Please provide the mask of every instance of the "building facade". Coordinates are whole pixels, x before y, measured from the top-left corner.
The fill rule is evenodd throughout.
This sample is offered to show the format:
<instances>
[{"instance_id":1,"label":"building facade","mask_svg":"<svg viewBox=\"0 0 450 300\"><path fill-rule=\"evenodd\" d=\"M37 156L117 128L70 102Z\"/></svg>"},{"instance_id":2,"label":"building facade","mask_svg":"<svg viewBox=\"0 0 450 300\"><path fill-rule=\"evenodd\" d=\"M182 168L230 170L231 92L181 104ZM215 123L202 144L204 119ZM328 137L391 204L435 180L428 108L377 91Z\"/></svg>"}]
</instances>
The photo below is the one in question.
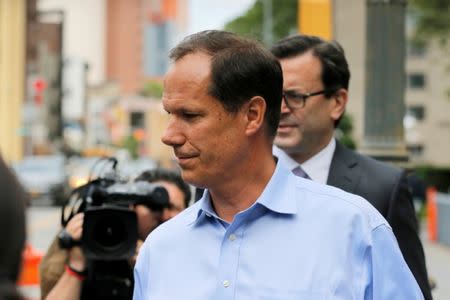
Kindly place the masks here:
<instances>
[{"instance_id":1,"label":"building facade","mask_svg":"<svg viewBox=\"0 0 450 300\"><path fill-rule=\"evenodd\" d=\"M450 167L450 113L450 75L448 51L433 43L424 49L413 49L406 38L405 65L405 91L404 95L405 107L404 130L406 146L409 154L408 166L427 165L446 168ZM340 42L345 50L348 59L351 75L347 113L352 117L354 128L353 132L358 148L363 144L364 136L364 127L366 83L366 47L370 47L366 42L367 5L366 1L354 0L329 0L329 4L333 6L333 38ZM410 33L410 28L405 28L406 35ZM407 15L407 24L411 23Z\"/></svg>"},{"instance_id":2,"label":"building facade","mask_svg":"<svg viewBox=\"0 0 450 300\"><path fill-rule=\"evenodd\" d=\"M26 0L18 0L14 1L6 0L0 0L0 153L4 158L8 162L16 161L21 159L23 155L23 130L22 126L23 110L23 106L25 94L25 64L26 4Z\"/></svg>"}]
</instances>

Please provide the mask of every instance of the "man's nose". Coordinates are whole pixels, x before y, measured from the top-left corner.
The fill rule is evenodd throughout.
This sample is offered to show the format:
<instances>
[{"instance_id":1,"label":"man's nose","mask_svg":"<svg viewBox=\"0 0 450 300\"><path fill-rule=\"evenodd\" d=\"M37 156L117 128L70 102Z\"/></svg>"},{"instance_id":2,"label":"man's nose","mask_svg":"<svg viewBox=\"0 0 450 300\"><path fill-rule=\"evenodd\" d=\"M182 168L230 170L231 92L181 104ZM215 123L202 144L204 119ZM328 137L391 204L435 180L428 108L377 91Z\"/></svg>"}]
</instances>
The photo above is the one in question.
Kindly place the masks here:
<instances>
[{"instance_id":1,"label":"man's nose","mask_svg":"<svg viewBox=\"0 0 450 300\"><path fill-rule=\"evenodd\" d=\"M166 128L161 137L161 141L165 144L169 146L175 146L184 144L185 138L175 120L169 120L168 124Z\"/></svg>"}]
</instances>

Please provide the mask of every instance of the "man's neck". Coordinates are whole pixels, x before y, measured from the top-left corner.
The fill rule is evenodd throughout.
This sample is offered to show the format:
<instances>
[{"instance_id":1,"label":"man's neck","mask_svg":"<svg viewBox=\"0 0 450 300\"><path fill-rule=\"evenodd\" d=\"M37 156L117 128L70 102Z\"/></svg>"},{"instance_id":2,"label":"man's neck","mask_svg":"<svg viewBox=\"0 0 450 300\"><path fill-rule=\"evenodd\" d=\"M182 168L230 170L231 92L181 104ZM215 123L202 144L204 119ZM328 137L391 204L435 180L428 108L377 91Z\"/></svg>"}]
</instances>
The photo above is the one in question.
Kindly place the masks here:
<instances>
[{"instance_id":1,"label":"man's neck","mask_svg":"<svg viewBox=\"0 0 450 300\"><path fill-rule=\"evenodd\" d=\"M297 162L297 163L302 164L310 159L316 155L326 147L334 137L333 136L333 135L328 136L330 137L325 138L319 143L313 147L309 149L304 149L304 151L299 151L290 153L286 152L291 158Z\"/></svg>"},{"instance_id":2,"label":"man's neck","mask_svg":"<svg viewBox=\"0 0 450 300\"><path fill-rule=\"evenodd\" d=\"M245 163L246 167L237 168L242 171L239 175L239 179L235 177L217 186L209 188L212 204L218 216L224 220L231 223L237 213L245 210L254 204L265 188L273 174L276 166L274 159L271 153L267 153L259 160L255 155Z\"/></svg>"}]
</instances>

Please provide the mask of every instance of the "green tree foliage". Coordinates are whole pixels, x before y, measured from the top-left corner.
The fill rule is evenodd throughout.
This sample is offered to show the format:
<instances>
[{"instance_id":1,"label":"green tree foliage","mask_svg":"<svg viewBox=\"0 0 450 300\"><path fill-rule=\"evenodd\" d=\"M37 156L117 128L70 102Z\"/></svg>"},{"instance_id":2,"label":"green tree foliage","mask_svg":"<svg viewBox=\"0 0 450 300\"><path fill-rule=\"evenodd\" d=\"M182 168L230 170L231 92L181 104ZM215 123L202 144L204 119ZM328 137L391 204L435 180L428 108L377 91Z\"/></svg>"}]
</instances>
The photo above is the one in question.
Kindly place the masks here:
<instances>
[{"instance_id":1,"label":"green tree foliage","mask_svg":"<svg viewBox=\"0 0 450 300\"><path fill-rule=\"evenodd\" d=\"M152 80L146 83L140 92L141 95L147 97L152 97L160 99L162 97L163 91L163 87L161 82Z\"/></svg>"},{"instance_id":2,"label":"green tree foliage","mask_svg":"<svg viewBox=\"0 0 450 300\"><path fill-rule=\"evenodd\" d=\"M450 0L410 0L410 7L409 12L415 22L415 27L411 41L415 47L424 47L432 41L437 41L445 52L443 53L447 53L450 46ZM450 88L447 88L445 92L447 99L450 99ZM447 66L447 73L450 68L450 66Z\"/></svg>"},{"instance_id":3,"label":"green tree foliage","mask_svg":"<svg viewBox=\"0 0 450 300\"><path fill-rule=\"evenodd\" d=\"M353 120L349 114L345 113L342 117L338 126L336 129L336 136L339 141L344 145L351 149L356 149L356 144L353 139L352 137L353 127Z\"/></svg>"},{"instance_id":4,"label":"green tree foliage","mask_svg":"<svg viewBox=\"0 0 450 300\"><path fill-rule=\"evenodd\" d=\"M428 165L422 165L415 168L415 172L418 176L420 178L424 180L427 186L434 186L439 192L446 193L450 193L450 168L440 168Z\"/></svg>"},{"instance_id":5,"label":"green tree foliage","mask_svg":"<svg viewBox=\"0 0 450 300\"><path fill-rule=\"evenodd\" d=\"M129 135L125 137L122 142L122 147L129 151L130 156L134 159L137 159L139 155L138 156L139 143L136 138L132 135Z\"/></svg>"},{"instance_id":6,"label":"green tree foliage","mask_svg":"<svg viewBox=\"0 0 450 300\"><path fill-rule=\"evenodd\" d=\"M289 35L290 34L297 32L297 22L298 0L288 0L278 1L272 0L273 31L272 32L274 41ZM254 38L260 41L263 41L263 0L256 0L253 6L241 16L231 21L225 25L225 30L237 33L244 36Z\"/></svg>"},{"instance_id":7,"label":"green tree foliage","mask_svg":"<svg viewBox=\"0 0 450 300\"><path fill-rule=\"evenodd\" d=\"M450 34L450 0L410 0L410 11L412 16L416 22L415 30L413 38L413 42L419 45L423 45L434 39L438 40L442 45L446 45L449 40Z\"/></svg>"}]
</instances>

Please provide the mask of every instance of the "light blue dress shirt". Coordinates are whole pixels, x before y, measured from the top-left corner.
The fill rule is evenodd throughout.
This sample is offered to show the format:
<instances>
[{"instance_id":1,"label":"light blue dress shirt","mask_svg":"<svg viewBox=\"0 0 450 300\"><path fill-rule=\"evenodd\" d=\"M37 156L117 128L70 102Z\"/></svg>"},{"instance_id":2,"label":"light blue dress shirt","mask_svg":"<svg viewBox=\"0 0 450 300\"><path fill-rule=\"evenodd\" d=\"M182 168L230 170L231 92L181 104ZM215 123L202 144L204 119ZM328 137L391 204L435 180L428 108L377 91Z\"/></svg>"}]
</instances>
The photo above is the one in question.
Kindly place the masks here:
<instances>
[{"instance_id":1,"label":"light blue dress shirt","mask_svg":"<svg viewBox=\"0 0 450 300\"><path fill-rule=\"evenodd\" d=\"M335 188L297 177L279 162L270 181L254 205L236 215L231 225L220 219L213 210L207 190L201 200L152 232L140 250L135 269L134 300L232 300L343 299L391 299L401 300L423 299L420 289L403 258L391 229L385 219L365 199Z\"/></svg>"}]
</instances>

